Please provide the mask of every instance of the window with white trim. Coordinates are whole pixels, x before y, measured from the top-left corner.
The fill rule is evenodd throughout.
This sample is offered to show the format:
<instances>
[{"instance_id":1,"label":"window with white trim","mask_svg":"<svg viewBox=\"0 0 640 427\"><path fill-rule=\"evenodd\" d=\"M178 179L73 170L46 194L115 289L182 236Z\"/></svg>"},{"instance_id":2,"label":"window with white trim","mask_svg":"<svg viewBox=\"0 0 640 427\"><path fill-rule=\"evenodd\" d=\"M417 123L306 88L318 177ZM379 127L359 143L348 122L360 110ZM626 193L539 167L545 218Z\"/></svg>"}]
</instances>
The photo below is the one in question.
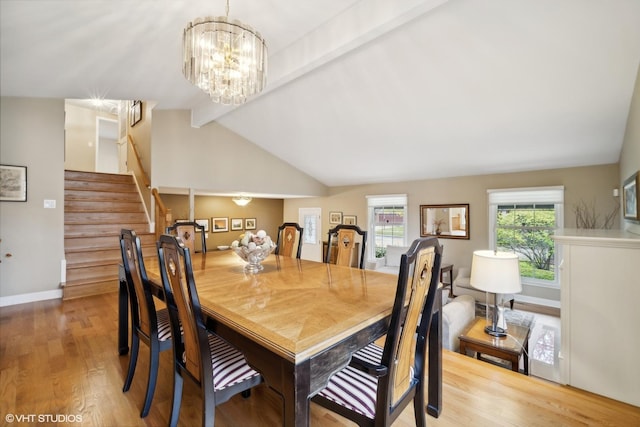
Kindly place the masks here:
<instances>
[{"instance_id":1,"label":"window with white trim","mask_svg":"<svg viewBox=\"0 0 640 427\"><path fill-rule=\"evenodd\" d=\"M386 251L386 246L391 245L406 246L407 220L407 198L406 194L394 195L367 196L368 212L368 240L367 245L368 259L373 260L378 255L383 255Z\"/></svg>"},{"instance_id":2,"label":"window with white trim","mask_svg":"<svg viewBox=\"0 0 640 427\"><path fill-rule=\"evenodd\" d=\"M488 190L490 243L491 249L518 253L520 260L520 270L522 282L530 285L559 286L558 266L556 261L560 258L558 252L558 247L552 237L555 229L563 227L563 221L564 187L560 186L546 187Z\"/></svg>"}]
</instances>

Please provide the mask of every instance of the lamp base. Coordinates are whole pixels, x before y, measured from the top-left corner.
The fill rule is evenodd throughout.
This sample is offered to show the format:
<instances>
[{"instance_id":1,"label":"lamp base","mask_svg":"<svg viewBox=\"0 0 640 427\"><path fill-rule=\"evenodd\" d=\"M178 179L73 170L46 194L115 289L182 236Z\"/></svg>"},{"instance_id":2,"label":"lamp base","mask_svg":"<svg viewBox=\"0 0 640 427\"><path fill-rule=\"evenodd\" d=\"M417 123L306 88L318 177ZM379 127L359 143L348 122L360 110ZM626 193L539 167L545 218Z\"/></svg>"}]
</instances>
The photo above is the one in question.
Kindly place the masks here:
<instances>
[{"instance_id":1,"label":"lamp base","mask_svg":"<svg viewBox=\"0 0 640 427\"><path fill-rule=\"evenodd\" d=\"M486 333L492 336L497 337L504 337L508 336L506 330L496 326L486 326L484 330L485 332Z\"/></svg>"}]
</instances>

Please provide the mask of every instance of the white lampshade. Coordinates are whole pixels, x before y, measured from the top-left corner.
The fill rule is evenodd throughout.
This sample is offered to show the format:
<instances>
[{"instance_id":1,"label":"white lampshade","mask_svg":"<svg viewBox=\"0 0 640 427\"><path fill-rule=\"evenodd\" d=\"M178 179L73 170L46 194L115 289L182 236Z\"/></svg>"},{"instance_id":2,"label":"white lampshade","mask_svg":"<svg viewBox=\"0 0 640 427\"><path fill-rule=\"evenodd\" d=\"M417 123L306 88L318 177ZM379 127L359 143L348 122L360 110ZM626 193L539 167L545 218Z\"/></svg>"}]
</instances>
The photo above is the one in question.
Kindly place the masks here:
<instances>
[{"instance_id":1,"label":"white lampshade","mask_svg":"<svg viewBox=\"0 0 640 427\"><path fill-rule=\"evenodd\" d=\"M473 287L483 291L499 294L516 293L522 290L519 267L519 259L517 254L509 252L495 252L491 250L480 250L473 253L472 265L470 279L470 283Z\"/></svg>"}]
</instances>

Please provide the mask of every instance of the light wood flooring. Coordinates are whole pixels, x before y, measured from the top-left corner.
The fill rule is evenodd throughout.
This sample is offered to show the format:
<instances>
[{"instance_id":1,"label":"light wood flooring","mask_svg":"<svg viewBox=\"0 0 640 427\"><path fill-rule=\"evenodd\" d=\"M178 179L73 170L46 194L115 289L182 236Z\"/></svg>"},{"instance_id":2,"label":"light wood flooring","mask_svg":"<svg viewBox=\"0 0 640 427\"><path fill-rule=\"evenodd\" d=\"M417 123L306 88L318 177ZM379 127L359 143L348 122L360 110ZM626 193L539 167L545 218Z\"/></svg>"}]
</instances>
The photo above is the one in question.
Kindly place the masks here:
<instances>
[{"instance_id":1,"label":"light wood flooring","mask_svg":"<svg viewBox=\"0 0 640 427\"><path fill-rule=\"evenodd\" d=\"M39 425L76 426L165 426L169 414L172 386L171 351L161 355L158 385L150 414L144 419L139 418L148 367L148 347L141 345L138 368L130 391L122 393L123 379L129 356L119 356L117 350L117 293L64 301L54 300L0 308L0 425L15 426ZM454 353L444 351L443 412L438 419L428 417L428 425L436 426L640 426L640 408L618 402L572 388L529 377ZM247 399L237 396L216 409L216 426L281 426L281 408L280 397L262 384ZM180 419L180 426L199 426L201 418L199 394L185 380L185 393ZM313 404L311 426L346 426L353 424ZM409 406L393 426L414 426L413 409ZM13 416L34 422L9 422ZM37 423L49 416L59 422Z\"/></svg>"}]
</instances>

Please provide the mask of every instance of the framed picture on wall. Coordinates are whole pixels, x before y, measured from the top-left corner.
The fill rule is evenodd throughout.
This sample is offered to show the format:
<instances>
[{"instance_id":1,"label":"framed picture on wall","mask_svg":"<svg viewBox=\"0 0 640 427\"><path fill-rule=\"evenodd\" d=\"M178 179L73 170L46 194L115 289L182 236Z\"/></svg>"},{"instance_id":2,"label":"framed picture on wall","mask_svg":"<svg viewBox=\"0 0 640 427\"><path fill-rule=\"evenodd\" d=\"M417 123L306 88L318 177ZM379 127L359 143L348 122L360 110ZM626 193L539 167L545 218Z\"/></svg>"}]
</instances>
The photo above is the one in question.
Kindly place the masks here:
<instances>
[{"instance_id":1,"label":"framed picture on wall","mask_svg":"<svg viewBox=\"0 0 640 427\"><path fill-rule=\"evenodd\" d=\"M344 215L343 218L343 224L348 225L357 225L357 217L354 215Z\"/></svg>"},{"instance_id":2,"label":"framed picture on wall","mask_svg":"<svg viewBox=\"0 0 640 427\"><path fill-rule=\"evenodd\" d=\"M329 223L332 224L341 224L342 222L342 212L338 212L334 211L329 213Z\"/></svg>"},{"instance_id":3,"label":"framed picture on wall","mask_svg":"<svg viewBox=\"0 0 640 427\"><path fill-rule=\"evenodd\" d=\"M256 229L256 219L254 218L246 218L245 221L245 229L248 230L252 230Z\"/></svg>"},{"instance_id":4,"label":"framed picture on wall","mask_svg":"<svg viewBox=\"0 0 640 427\"><path fill-rule=\"evenodd\" d=\"M623 185L623 198L624 218L627 219L636 221L640 220L639 207L639 203L640 171L634 174L627 179L625 181Z\"/></svg>"},{"instance_id":5,"label":"framed picture on wall","mask_svg":"<svg viewBox=\"0 0 640 427\"><path fill-rule=\"evenodd\" d=\"M229 231L228 226L228 218L224 217L216 217L212 218L212 232L216 233L217 232L225 232Z\"/></svg>"},{"instance_id":6,"label":"framed picture on wall","mask_svg":"<svg viewBox=\"0 0 640 427\"><path fill-rule=\"evenodd\" d=\"M195 222L200 225L204 227L204 231L207 232L209 231L209 220L207 219L196 219Z\"/></svg>"},{"instance_id":7,"label":"framed picture on wall","mask_svg":"<svg viewBox=\"0 0 640 427\"><path fill-rule=\"evenodd\" d=\"M27 202L27 166L0 165L0 201L8 201Z\"/></svg>"},{"instance_id":8,"label":"framed picture on wall","mask_svg":"<svg viewBox=\"0 0 640 427\"><path fill-rule=\"evenodd\" d=\"M137 123L141 121L142 113L142 102L139 100L133 100L130 109L130 126L132 127L136 125Z\"/></svg>"},{"instance_id":9,"label":"framed picture on wall","mask_svg":"<svg viewBox=\"0 0 640 427\"><path fill-rule=\"evenodd\" d=\"M243 228L243 222L242 218L231 218L231 230L242 230Z\"/></svg>"}]
</instances>

